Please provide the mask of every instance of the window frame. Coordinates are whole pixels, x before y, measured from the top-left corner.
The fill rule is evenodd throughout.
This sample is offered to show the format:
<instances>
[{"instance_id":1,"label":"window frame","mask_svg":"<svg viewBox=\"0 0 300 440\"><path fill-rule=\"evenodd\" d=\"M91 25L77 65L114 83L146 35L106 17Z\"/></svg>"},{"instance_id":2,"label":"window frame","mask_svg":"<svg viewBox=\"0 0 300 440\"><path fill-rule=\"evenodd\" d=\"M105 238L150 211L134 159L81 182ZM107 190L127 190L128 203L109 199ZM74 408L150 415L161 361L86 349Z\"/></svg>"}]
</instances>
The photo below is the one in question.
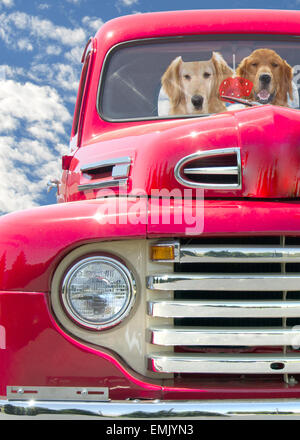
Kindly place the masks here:
<instances>
[{"instance_id":1,"label":"window frame","mask_svg":"<svg viewBox=\"0 0 300 440\"><path fill-rule=\"evenodd\" d=\"M95 39L92 37L90 37L85 47L81 60L82 66L80 78L77 95L76 102L74 110L73 120L71 134L71 143L73 146L75 141L78 148L81 141L83 121L83 112L85 105L86 98L86 94L89 82L92 62L95 49Z\"/></svg>"},{"instance_id":2,"label":"window frame","mask_svg":"<svg viewBox=\"0 0 300 440\"><path fill-rule=\"evenodd\" d=\"M124 47L133 47L139 45L146 45L155 44L160 42L164 43L173 42L171 43L194 41L208 41L231 40L236 41L240 40L247 41L290 41L300 42L300 35L272 34L250 34L227 34L183 35L172 37L156 37L143 39L129 40L124 42L118 43L110 48L106 54L103 63L98 85L96 101L96 107L98 115L103 121L113 123L119 123L157 121L161 121L179 119L189 119L212 116L216 114L199 114L185 115L155 116L150 116L146 118L123 118L115 119L107 117L104 114L102 106L102 100L105 81L105 76L110 59L116 51L120 50Z\"/></svg>"}]
</instances>

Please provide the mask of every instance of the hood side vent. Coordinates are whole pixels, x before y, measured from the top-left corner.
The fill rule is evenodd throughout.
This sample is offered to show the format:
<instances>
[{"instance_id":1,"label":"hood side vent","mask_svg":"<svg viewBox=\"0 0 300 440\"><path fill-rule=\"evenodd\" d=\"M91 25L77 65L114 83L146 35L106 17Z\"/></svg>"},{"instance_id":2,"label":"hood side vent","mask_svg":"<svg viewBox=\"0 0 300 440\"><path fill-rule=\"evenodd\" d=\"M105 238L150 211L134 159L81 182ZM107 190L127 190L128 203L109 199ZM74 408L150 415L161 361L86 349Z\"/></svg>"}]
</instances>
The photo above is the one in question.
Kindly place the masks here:
<instances>
[{"instance_id":1,"label":"hood side vent","mask_svg":"<svg viewBox=\"0 0 300 440\"><path fill-rule=\"evenodd\" d=\"M229 148L227 149L220 149L203 151L184 157L177 163L174 171L176 180L185 186L193 188L220 189L241 189L241 165L240 148Z\"/></svg>"},{"instance_id":2,"label":"hood side vent","mask_svg":"<svg viewBox=\"0 0 300 440\"><path fill-rule=\"evenodd\" d=\"M86 175L90 179L90 182L84 184L78 185L78 189L82 191L86 190L113 187L126 184L130 169L131 163L131 158L126 156L127 157L114 158L88 164L81 167L81 172Z\"/></svg>"}]
</instances>

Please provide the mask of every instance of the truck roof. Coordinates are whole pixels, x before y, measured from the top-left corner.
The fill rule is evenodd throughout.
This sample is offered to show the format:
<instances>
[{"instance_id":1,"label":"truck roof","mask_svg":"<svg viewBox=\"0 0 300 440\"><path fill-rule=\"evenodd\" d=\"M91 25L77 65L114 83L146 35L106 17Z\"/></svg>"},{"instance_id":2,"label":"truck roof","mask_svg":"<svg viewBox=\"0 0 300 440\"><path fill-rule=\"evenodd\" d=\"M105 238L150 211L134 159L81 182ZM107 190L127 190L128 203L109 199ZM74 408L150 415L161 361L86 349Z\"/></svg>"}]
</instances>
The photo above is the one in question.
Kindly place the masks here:
<instances>
[{"instance_id":1,"label":"truck roof","mask_svg":"<svg viewBox=\"0 0 300 440\"><path fill-rule=\"evenodd\" d=\"M266 10L229 9L225 10L193 10L181 11L159 12L129 15L116 18L105 23L96 34L97 39L103 41L104 34L113 44L133 39L168 36L212 34L220 33L233 34L237 33L282 34L288 35L300 33L300 11L290 10Z\"/></svg>"}]
</instances>

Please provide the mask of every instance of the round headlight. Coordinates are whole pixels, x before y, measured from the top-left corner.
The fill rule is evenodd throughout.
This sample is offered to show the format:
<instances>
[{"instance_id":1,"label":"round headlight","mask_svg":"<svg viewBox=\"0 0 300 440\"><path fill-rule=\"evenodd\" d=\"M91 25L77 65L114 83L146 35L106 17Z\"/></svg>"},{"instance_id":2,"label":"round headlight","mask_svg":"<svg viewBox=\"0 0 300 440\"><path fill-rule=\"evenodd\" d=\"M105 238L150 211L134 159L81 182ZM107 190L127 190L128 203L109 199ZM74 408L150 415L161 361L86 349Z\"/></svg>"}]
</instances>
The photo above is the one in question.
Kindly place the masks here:
<instances>
[{"instance_id":1,"label":"round headlight","mask_svg":"<svg viewBox=\"0 0 300 440\"><path fill-rule=\"evenodd\" d=\"M128 269L118 261L109 257L103 256L92 256L79 261L68 271L64 279L62 289L62 300L67 312L73 320L80 325L92 329L103 329L111 327L119 323L127 316L133 304L135 293L135 286L134 279Z\"/></svg>"}]
</instances>

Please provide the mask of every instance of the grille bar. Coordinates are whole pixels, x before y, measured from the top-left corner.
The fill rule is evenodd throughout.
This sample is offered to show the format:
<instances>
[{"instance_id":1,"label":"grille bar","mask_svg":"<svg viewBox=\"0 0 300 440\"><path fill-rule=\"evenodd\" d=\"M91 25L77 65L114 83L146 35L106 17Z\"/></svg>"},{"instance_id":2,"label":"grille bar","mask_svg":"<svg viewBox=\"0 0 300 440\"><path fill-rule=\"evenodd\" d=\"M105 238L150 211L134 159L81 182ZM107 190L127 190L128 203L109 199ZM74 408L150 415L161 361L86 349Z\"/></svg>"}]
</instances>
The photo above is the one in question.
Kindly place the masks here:
<instances>
[{"instance_id":1,"label":"grille bar","mask_svg":"<svg viewBox=\"0 0 300 440\"><path fill-rule=\"evenodd\" d=\"M216 355L182 354L176 353L169 355L165 354L163 355L159 354L152 354L148 356L148 367L151 371L169 373L193 373L218 374L222 373L227 374L295 374L300 373L300 355L292 355L284 356L280 354L276 356L272 355L246 355L242 354L236 355Z\"/></svg>"},{"instance_id":2,"label":"grille bar","mask_svg":"<svg viewBox=\"0 0 300 440\"><path fill-rule=\"evenodd\" d=\"M161 274L151 275L147 277L147 288L153 290L206 290L213 291L217 290L222 291L281 291L285 290L292 291L298 291L300 287L300 275L296 274L241 274L189 273L177 273L175 274Z\"/></svg>"},{"instance_id":3,"label":"grille bar","mask_svg":"<svg viewBox=\"0 0 300 440\"><path fill-rule=\"evenodd\" d=\"M172 328L164 327L150 329L149 334L150 342L153 344L167 346L178 346L182 345L197 346L266 346L291 345L300 345L300 331L291 329L273 328L215 328L181 327Z\"/></svg>"},{"instance_id":4,"label":"grille bar","mask_svg":"<svg viewBox=\"0 0 300 440\"><path fill-rule=\"evenodd\" d=\"M215 301L198 301L194 300L186 301L180 300L174 301L148 301L148 315L155 317L176 318L247 318L251 317L260 318L279 318L286 317L288 318L300 316L300 301Z\"/></svg>"},{"instance_id":5,"label":"grille bar","mask_svg":"<svg viewBox=\"0 0 300 440\"><path fill-rule=\"evenodd\" d=\"M179 262L183 263L206 262L225 262L229 263L236 262L246 262L244 263L256 262L287 263L300 262L300 248L296 247L262 246L214 246L192 245L181 245L179 251Z\"/></svg>"},{"instance_id":6,"label":"grille bar","mask_svg":"<svg viewBox=\"0 0 300 440\"><path fill-rule=\"evenodd\" d=\"M170 241L166 242L158 242L155 246L174 246L174 262L183 263L255 263L259 262L270 263L296 263L300 262L300 246L288 246L284 247L269 245L257 246L251 246L231 245L227 246L221 245L214 245L210 246L197 244L191 245L183 245L176 241Z\"/></svg>"}]
</instances>

